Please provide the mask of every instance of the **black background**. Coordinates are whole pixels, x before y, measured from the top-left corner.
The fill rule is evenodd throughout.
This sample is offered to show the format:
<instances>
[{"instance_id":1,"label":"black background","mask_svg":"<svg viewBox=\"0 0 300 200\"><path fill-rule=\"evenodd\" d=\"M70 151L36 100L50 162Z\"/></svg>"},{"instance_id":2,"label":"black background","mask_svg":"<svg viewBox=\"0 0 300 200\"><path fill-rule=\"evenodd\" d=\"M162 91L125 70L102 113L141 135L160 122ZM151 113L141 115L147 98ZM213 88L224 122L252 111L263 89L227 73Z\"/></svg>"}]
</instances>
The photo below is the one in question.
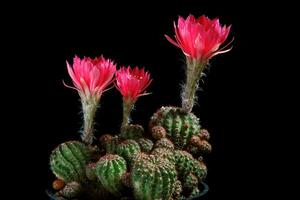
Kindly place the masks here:
<instances>
[{"instance_id":1,"label":"black background","mask_svg":"<svg viewBox=\"0 0 300 200\"><path fill-rule=\"evenodd\" d=\"M21 12L15 11L17 23L10 23L16 35L12 35L11 51L21 54L14 64L20 67L16 77L19 90L16 109L23 110L14 116L18 124L11 127L21 133L16 136L18 144L23 142L16 155L26 158L21 168L19 163L15 166L23 171L18 174L27 176L18 183L30 188L25 191L39 195L38 199L46 199L44 190L51 187L53 178L48 165L50 152L59 143L69 140L78 139L81 126L81 118L79 97L76 92L63 86L62 81L71 84L66 68L66 60L72 62L73 55L93 57L103 55L114 60L119 65L144 66L151 74L153 81L148 90L153 94L139 98L132 116L133 122L142 124L146 127L150 117L160 106L167 105L180 106L180 87L184 79L184 58L181 51L166 40L164 34L174 36L173 21L177 21L179 15L186 17L190 14L197 16L204 14L211 18L219 17L222 24L233 24L229 40L234 36L233 49L228 53L214 57L211 61L211 67L201 85L202 90L198 93L200 105L194 107L194 113L200 117L202 126L210 131L213 151L207 158L209 173L207 180L210 189L208 199L242 199L260 196L265 189L263 175L266 168L259 159L268 160L269 156L261 151L263 136L257 136L263 129L259 126L266 121L260 121L268 107L264 107L259 113L257 102L268 103L261 95L270 92L265 85L259 85L261 79L267 79L262 75L264 62L261 57L265 57L268 43L268 36L263 30L272 25L261 20L267 9L258 2L238 2L230 1L189 0L185 1L155 2L120 2L74 3L66 5L50 3L32 5L31 9L25 9ZM101 99L101 107L97 112L96 136L106 133L117 134L122 116L121 95L114 89L105 93Z\"/></svg>"}]
</instances>

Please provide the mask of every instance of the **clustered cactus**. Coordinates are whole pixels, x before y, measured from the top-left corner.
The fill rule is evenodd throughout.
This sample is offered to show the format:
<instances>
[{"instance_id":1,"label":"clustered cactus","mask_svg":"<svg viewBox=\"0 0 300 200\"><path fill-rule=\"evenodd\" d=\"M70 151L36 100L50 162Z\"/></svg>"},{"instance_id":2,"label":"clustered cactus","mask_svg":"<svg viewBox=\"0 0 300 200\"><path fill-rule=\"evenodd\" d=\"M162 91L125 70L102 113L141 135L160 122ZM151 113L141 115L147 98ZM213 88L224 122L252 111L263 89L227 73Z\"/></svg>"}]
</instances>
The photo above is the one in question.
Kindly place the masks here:
<instances>
[{"instance_id":1,"label":"clustered cactus","mask_svg":"<svg viewBox=\"0 0 300 200\"><path fill-rule=\"evenodd\" d=\"M52 197L59 200L72 199L125 199L148 200L179 200L190 199L200 194L203 190L202 186L207 174L207 168L203 158L211 151L211 146L208 141L210 137L208 131L201 127L199 119L190 111L193 106L188 103L195 101L195 94L189 94L192 99L183 99L181 107L168 106L159 108L150 119L149 126L145 129L140 125L131 123L130 115L135 103L140 96L146 95L145 90L151 82L150 74L143 69L124 67L117 71L114 63L110 60L105 60L103 56L95 59L85 58L81 60L75 56L73 68L68 64L68 71L83 103L84 125L80 141L70 141L62 143L52 151L50 158L50 168L56 177L53 183L53 189L57 191ZM118 134L114 135L106 134L102 135L95 141L93 122L102 93L106 91L106 87L112 82L114 72L116 77L116 86L123 96L123 121ZM218 53L218 47L223 41L215 41L217 46L211 47L216 49L204 59L188 53L188 49L181 47L187 56L187 64L196 59L203 65L207 64L208 59ZM192 24L196 23L212 29L220 25L218 21L211 20L201 17L197 23L194 18L190 16L185 22L180 18L180 23ZM219 27L216 32L221 34L223 39L227 39L224 35L228 29ZM184 91L185 94L195 89L185 85L189 91ZM180 45L184 45L184 41L180 41ZM176 36L180 34L177 29ZM183 98L189 98L186 94Z\"/></svg>"},{"instance_id":2,"label":"clustered cactus","mask_svg":"<svg viewBox=\"0 0 300 200\"><path fill-rule=\"evenodd\" d=\"M114 136L106 134L101 136L96 145L87 145L78 141L71 141L63 143L54 149L50 157L50 166L57 179L64 182L63 187L58 189L57 196L68 198L73 198L80 195L86 196L92 194L100 199L104 199L105 195L109 199L117 199L126 196L140 200L168 199L187 199L201 193L201 183L204 181L207 174L207 169L202 159L202 156L194 157L187 147L185 150L175 144L177 140L173 138L171 133L162 126L158 125L154 126L151 120L149 128L151 134L151 138L144 138L145 133L136 132L136 137L132 135L133 131L129 131L129 137L124 137L124 132ZM129 129L139 126L130 124L123 128ZM199 121L194 121L198 124L192 124L192 126L199 127ZM199 130L207 132L204 128ZM185 138L184 134L179 137Z\"/></svg>"}]
</instances>

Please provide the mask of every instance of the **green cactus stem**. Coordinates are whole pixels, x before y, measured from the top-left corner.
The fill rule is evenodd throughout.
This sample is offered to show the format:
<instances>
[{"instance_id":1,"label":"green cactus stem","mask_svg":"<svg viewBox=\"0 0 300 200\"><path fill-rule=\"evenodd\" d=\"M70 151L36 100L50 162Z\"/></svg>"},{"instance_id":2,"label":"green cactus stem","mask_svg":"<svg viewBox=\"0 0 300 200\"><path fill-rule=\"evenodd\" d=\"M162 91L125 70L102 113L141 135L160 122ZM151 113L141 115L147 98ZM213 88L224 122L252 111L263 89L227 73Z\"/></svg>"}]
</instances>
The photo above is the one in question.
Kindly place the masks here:
<instances>
[{"instance_id":1,"label":"green cactus stem","mask_svg":"<svg viewBox=\"0 0 300 200\"><path fill-rule=\"evenodd\" d=\"M86 145L80 142L76 141L70 141L61 144L56 148L53 151L50 157L50 167L55 176L60 179L66 182L66 183L74 181L81 183L85 183L87 180L85 169L86 165L89 161L91 157L90 151Z\"/></svg>"},{"instance_id":2,"label":"green cactus stem","mask_svg":"<svg viewBox=\"0 0 300 200\"><path fill-rule=\"evenodd\" d=\"M157 199L168 200L171 196L174 190L175 182L177 178L177 174L174 165L170 162L168 160L159 158L153 155L148 155L141 153L137 158L131 173L131 182L133 186L134 193L135 199L140 200L155 200Z\"/></svg>"},{"instance_id":3,"label":"green cactus stem","mask_svg":"<svg viewBox=\"0 0 300 200\"><path fill-rule=\"evenodd\" d=\"M138 144L139 144L142 152L148 153L152 150L153 146L153 142L149 139L145 138L141 138L137 140Z\"/></svg>"},{"instance_id":4,"label":"green cactus stem","mask_svg":"<svg viewBox=\"0 0 300 200\"><path fill-rule=\"evenodd\" d=\"M177 148L181 149L185 149L189 143L190 140L193 135L198 135L200 130L200 125L199 120L193 113L185 112L182 108L172 107L162 107L151 117L150 124L150 128L154 127L155 126L160 126L164 127L167 133L167 137L172 141Z\"/></svg>"},{"instance_id":5,"label":"green cactus stem","mask_svg":"<svg viewBox=\"0 0 300 200\"><path fill-rule=\"evenodd\" d=\"M117 149L116 150L117 154L125 159L128 163L128 164L132 164L135 158L141 151L141 149L139 145L136 141L132 140L128 139L130 140L125 140L121 142L121 143L117 145Z\"/></svg>"},{"instance_id":6,"label":"green cactus stem","mask_svg":"<svg viewBox=\"0 0 300 200\"><path fill-rule=\"evenodd\" d=\"M175 160L174 151L172 149L161 147L157 147L159 148L154 148L151 152L151 154L157 157L169 160L171 162L174 164L175 164Z\"/></svg>"},{"instance_id":7,"label":"green cactus stem","mask_svg":"<svg viewBox=\"0 0 300 200\"><path fill-rule=\"evenodd\" d=\"M161 139L156 141L156 144L155 142L154 148L166 148L174 150L174 144L167 138L163 138Z\"/></svg>"},{"instance_id":8,"label":"green cactus stem","mask_svg":"<svg viewBox=\"0 0 300 200\"><path fill-rule=\"evenodd\" d=\"M126 173L127 169L126 163L125 159L119 156L120 155L110 154L106 154L106 155L100 158L96 165L96 169L95 172L101 183L104 187L106 189L110 192L115 196L120 196L123 189L122 180L122 176Z\"/></svg>"},{"instance_id":9,"label":"green cactus stem","mask_svg":"<svg viewBox=\"0 0 300 200\"><path fill-rule=\"evenodd\" d=\"M106 135L102 135L99 139L100 143L100 147L105 149L106 153L108 153L112 154L116 153L116 149L119 142L119 140L118 136L113 136L109 134L104 134Z\"/></svg>"},{"instance_id":10,"label":"green cactus stem","mask_svg":"<svg viewBox=\"0 0 300 200\"><path fill-rule=\"evenodd\" d=\"M134 125L132 124L128 124L130 125L123 126L121 129L120 138L123 139L130 139L137 140L143 136L144 132L144 128L142 126L134 124Z\"/></svg>"},{"instance_id":11,"label":"green cactus stem","mask_svg":"<svg viewBox=\"0 0 300 200\"><path fill-rule=\"evenodd\" d=\"M199 182L202 182L205 178L207 174L207 169L204 163L197 160L193 158L193 156L189 153L185 151L177 150L174 152L176 167L178 173L181 178L188 176L190 173L194 174L197 178Z\"/></svg>"}]
</instances>

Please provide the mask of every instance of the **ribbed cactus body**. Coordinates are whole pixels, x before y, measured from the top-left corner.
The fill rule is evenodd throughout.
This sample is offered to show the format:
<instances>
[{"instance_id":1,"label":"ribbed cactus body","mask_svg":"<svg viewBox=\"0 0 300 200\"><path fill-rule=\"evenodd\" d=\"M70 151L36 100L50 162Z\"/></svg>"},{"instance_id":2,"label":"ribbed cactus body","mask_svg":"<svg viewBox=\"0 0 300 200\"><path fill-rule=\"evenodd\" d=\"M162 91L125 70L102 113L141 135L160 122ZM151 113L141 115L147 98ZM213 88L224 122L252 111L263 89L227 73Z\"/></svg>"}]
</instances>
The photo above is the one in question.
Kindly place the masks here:
<instances>
[{"instance_id":1,"label":"ribbed cactus body","mask_svg":"<svg viewBox=\"0 0 300 200\"><path fill-rule=\"evenodd\" d=\"M187 152L185 151L177 150L173 153L175 154L175 158L176 168L178 173L180 177L185 177L189 175L191 173L196 176L199 182L202 182L205 178L207 173L207 169L204 163L197 160L193 158L193 156Z\"/></svg>"},{"instance_id":2,"label":"ribbed cactus body","mask_svg":"<svg viewBox=\"0 0 300 200\"><path fill-rule=\"evenodd\" d=\"M177 148L182 149L187 148L185 147L189 144L190 138L194 135L200 134L199 133L200 129L200 125L199 120L193 113L186 112L180 108L174 107L161 107L151 118L150 124L150 128L157 126L161 126L165 128L168 137L170 138Z\"/></svg>"},{"instance_id":3,"label":"ribbed cactus body","mask_svg":"<svg viewBox=\"0 0 300 200\"><path fill-rule=\"evenodd\" d=\"M137 154L139 154L141 152L140 145L135 141L130 139L122 141L120 144L117 145L117 151L116 149L117 154L124 158L130 165L134 160Z\"/></svg>"},{"instance_id":4,"label":"ribbed cactus body","mask_svg":"<svg viewBox=\"0 0 300 200\"><path fill-rule=\"evenodd\" d=\"M145 138L141 138L136 141L139 143L142 153L143 152L149 153L152 149L153 147L153 142L150 140Z\"/></svg>"},{"instance_id":5,"label":"ribbed cactus body","mask_svg":"<svg viewBox=\"0 0 300 200\"><path fill-rule=\"evenodd\" d=\"M99 161L97 162L95 172L101 183L107 190L116 196L120 195L123 188L122 181L122 177L126 172L127 168L125 159L119 156L120 155L110 154L106 154L105 156L101 157Z\"/></svg>"},{"instance_id":6,"label":"ribbed cactus body","mask_svg":"<svg viewBox=\"0 0 300 200\"><path fill-rule=\"evenodd\" d=\"M184 177L183 182L183 187L191 189L198 188L198 178L192 173L188 174L188 175Z\"/></svg>"},{"instance_id":7,"label":"ribbed cactus body","mask_svg":"<svg viewBox=\"0 0 300 200\"><path fill-rule=\"evenodd\" d=\"M166 148L174 150L174 144L167 138L164 138L157 140L154 146L154 148Z\"/></svg>"},{"instance_id":8,"label":"ribbed cactus body","mask_svg":"<svg viewBox=\"0 0 300 200\"><path fill-rule=\"evenodd\" d=\"M72 141L60 144L56 149L54 149L50 157L50 165L51 169L55 176L65 181L66 183L74 181L81 183L86 183L87 179L85 171L86 164L89 162L91 155L89 150L86 145L80 142L76 141Z\"/></svg>"},{"instance_id":9,"label":"ribbed cactus body","mask_svg":"<svg viewBox=\"0 0 300 200\"><path fill-rule=\"evenodd\" d=\"M123 127L122 127L120 135L121 140L122 139L131 139L136 140L140 138L142 138L142 137L144 133L144 128L142 126L133 124L128 124L130 125L127 125Z\"/></svg>"},{"instance_id":10,"label":"ribbed cactus body","mask_svg":"<svg viewBox=\"0 0 300 200\"><path fill-rule=\"evenodd\" d=\"M133 187L135 199L140 200L154 200L158 199L167 200L170 198L174 190L174 185L177 178L177 175L174 164L165 159L159 158L153 155L147 155L142 153L138 157L135 163L131 173L131 180Z\"/></svg>"},{"instance_id":11,"label":"ribbed cactus body","mask_svg":"<svg viewBox=\"0 0 300 200\"><path fill-rule=\"evenodd\" d=\"M151 154L156 156L157 157L161 158L166 159L175 164L175 160L174 151L172 150L167 148L159 147L160 148L156 148L151 151Z\"/></svg>"}]
</instances>

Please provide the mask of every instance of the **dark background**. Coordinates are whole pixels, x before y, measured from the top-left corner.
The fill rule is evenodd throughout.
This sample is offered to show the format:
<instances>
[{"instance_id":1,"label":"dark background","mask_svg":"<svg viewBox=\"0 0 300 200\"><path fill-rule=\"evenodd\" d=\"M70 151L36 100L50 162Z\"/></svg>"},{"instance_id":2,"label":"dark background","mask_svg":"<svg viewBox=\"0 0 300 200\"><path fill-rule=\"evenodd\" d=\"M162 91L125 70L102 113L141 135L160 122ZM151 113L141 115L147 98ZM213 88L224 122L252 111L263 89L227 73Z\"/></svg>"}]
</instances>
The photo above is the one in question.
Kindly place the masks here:
<instances>
[{"instance_id":1,"label":"dark background","mask_svg":"<svg viewBox=\"0 0 300 200\"><path fill-rule=\"evenodd\" d=\"M208 129L211 134L212 153L206 158L209 171L207 182L210 188L208 199L243 199L251 197L263 196L265 176L269 170L263 163L270 159L269 149L263 144L261 132L266 131L260 126L268 122L262 120L265 112L269 111L268 102L263 96L271 91L266 76L261 75L270 66L265 63L269 42L269 36L265 31L273 25L265 22L272 17L268 12L276 12L269 7L265 7L259 2L212 1L206 0L189 0L185 1L155 2L136 2L128 1L124 3L99 1L95 3L74 3L66 5L50 3L27 5L30 9L16 10L11 15L17 14L17 23L10 23L13 32L9 51L18 52L18 59L14 56L14 65L19 66L16 75L18 94L16 109L21 109L15 117L17 123L9 127L19 132L16 137L19 145L17 156L25 160L15 165L20 175L26 175L19 183L29 188L24 194L39 195L38 199L46 199L45 189L50 188L53 178L48 165L50 152L58 144L68 140L78 139L81 126L81 118L79 97L76 92L63 86L62 81L71 84L66 68L66 60L72 62L73 55L93 57L103 55L114 60L119 65L144 66L151 74L153 81L148 90L153 94L139 98L132 116L133 122L142 124L146 127L150 117L160 106L167 105L180 106L180 86L184 79L184 58L181 51L166 40L163 34L174 35L173 21L177 21L179 15L186 17L190 14L197 16L204 14L211 18L219 17L222 24L233 24L229 40L234 36L233 49L228 53L214 57L211 61L211 67L201 85L202 90L198 93L200 105L194 107L194 113L200 117L202 126ZM96 136L106 133L117 134L122 118L121 95L114 89L105 93L101 99L101 107L97 112ZM269 153L264 153L261 149L267 149ZM272 176L268 181L278 178ZM10 93L17 93L13 89Z\"/></svg>"}]
</instances>

